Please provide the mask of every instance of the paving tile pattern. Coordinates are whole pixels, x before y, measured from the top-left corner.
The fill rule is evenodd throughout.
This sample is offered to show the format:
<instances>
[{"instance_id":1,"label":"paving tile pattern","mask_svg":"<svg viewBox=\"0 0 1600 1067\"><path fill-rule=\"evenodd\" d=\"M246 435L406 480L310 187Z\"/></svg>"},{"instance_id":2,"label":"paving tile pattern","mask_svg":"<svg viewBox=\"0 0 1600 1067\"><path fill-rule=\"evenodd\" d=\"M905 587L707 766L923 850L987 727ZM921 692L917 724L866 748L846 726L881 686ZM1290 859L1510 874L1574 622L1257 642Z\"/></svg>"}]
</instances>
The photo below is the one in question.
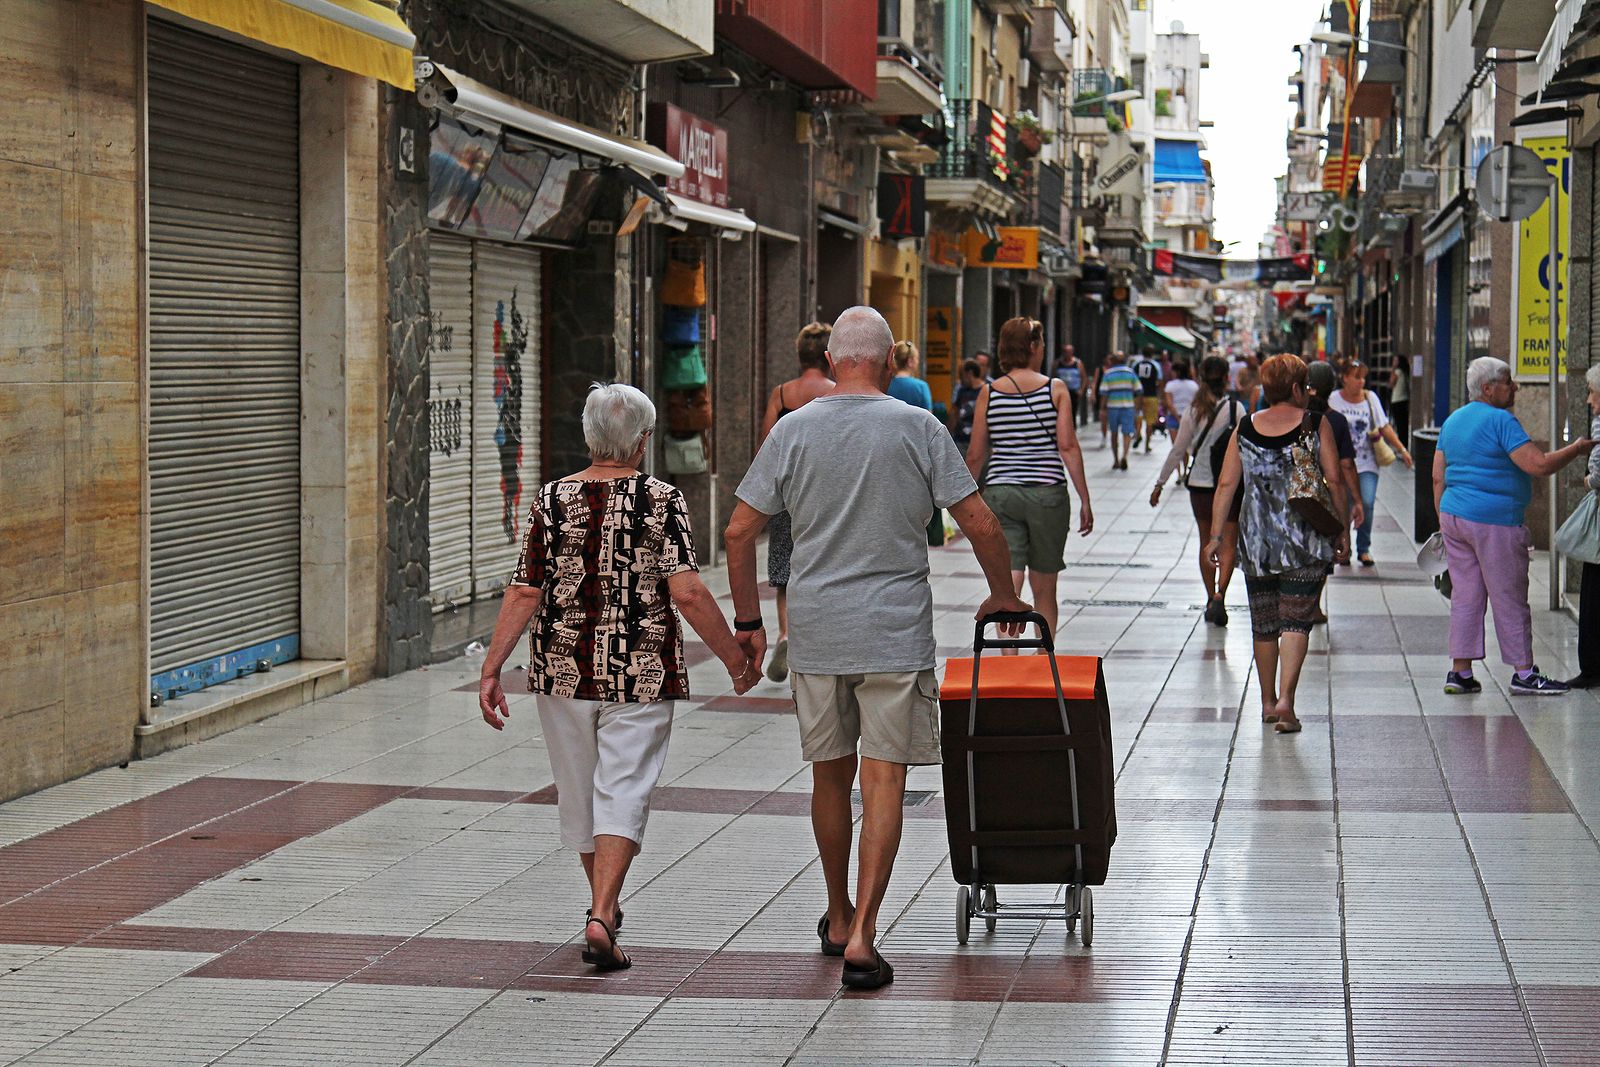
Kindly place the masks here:
<instances>
[{"instance_id":1,"label":"paving tile pattern","mask_svg":"<svg viewBox=\"0 0 1600 1067\"><path fill-rule=\"evenodd\" d=\"M476 1064L1031 1065L1048 1064L1600 1064L1600 708L1591 696L1511 701L1505 668L1489 665L1479 697L1442 695L1447 607L1409 564L1409 490L1401 477L1383 479L1374 570L1341 571L1330 587L1331 625L1315 634L1302 688L1303 734L1277 737L1260 726L1242 585L1226 632L1199 624L1195 537L1185 500L1145 503L1157 458L1137 457L1132 473L1092 473L1099 530L1071 547L1059 641L1066 650L1104 655L1112 700L1120 833L1088 950L1058 922L1010 920L957 946L938 768L913 770L903 845L882 922L898 981L876 994L845 993L811 935L823 899L790 700L778 685L735 697L704 645L689 647L697 700L681 704L645 847L628 880L625 939L638 965L601 978L578 960L585 884L575 859L560 848L549 764L530 697L513 695L511 728L499 735L478 721L472 658L372 683L220 738L0 805L0 1064ZM933 552L937 640L947 655L966 651L984 582L960 544ZM1573 670L1576 632L1566 616L1535 611L1539 662L1553 673ZM1008 890L1001 899L1058 899L1056 886Z\"/></svg>"}]
</instances>

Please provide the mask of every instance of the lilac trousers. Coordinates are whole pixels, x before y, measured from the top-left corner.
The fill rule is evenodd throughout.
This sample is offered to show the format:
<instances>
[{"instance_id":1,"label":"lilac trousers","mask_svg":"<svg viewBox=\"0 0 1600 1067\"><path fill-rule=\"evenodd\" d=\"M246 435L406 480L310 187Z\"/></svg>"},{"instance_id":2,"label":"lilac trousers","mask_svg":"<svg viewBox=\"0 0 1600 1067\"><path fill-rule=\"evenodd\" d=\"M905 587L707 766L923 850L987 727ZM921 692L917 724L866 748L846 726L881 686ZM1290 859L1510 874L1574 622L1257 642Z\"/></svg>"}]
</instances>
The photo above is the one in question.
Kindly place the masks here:
<instances>
[{"instance_id":1,"label":"lilac trousers","mask_svg":"<svg viewBox=\"0 0 1600 1067\"><path fill-rule=\"evenodd\" d=\"M1526 526L1507 526L1478 523L1442 512L1440 520L1452 586L1450 617L1450 653L1453 659L1479 660L1485 658L1485 608L1492 608L1501 657L1505 664L1519 668L1533 665L1531 609L1528 602L1530 537Z\"/></svg>"}]
</instances>

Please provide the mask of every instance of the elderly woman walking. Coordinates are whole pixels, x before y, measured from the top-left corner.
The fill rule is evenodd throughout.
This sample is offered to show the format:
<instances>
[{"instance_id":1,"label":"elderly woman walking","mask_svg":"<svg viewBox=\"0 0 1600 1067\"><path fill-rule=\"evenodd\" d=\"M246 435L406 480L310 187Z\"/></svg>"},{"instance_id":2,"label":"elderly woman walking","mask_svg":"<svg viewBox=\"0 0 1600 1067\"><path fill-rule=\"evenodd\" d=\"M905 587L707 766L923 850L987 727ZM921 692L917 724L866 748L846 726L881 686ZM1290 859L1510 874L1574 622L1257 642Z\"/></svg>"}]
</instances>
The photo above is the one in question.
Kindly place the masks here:
<instances>
[{"instance_id":1,"label":"elderly woman walking","mask_svg":"<svg viewBox=\"0 0 1600 1067\"><path fill-rule=\"evenodd\" d=\"M1320 532L1290 504L1297 449L1310 451L1332 495L1334 521L1346 526L1349 520L1336 440L1328 421L1308 411L1307 366L1298 356L1283 353L1267 360L1259 370L1265 409L1243 418L1229 445L1213 498L1212 536L1208 549L1213 565L1220 566L1224 549L1222 535L1235 494L1242 493L1239 520L1238 556L1248 590L1256 666L1260 684L1263 722L1274 723L1277 733L1298 733L1302 727L1295 710L1295 695L1320 597L1335 550L1347 543L1348 532L1331 537Z\"/></svg>"},{"instance_id":2,"label":"elderly woman walking","mask_svg":"<svg viewBox=\"0 0 1600 1067\"><path fill-rule=\"evenodd\" d=\"M1535 445L1512 411L1518 387L1505 360L1482 356L1468 364L1467 377L1468 403L1451 414L1441 428L1433 465L1434 492L1453 590L1450 611L1450 651L1453 661L1444 686L1446 694L1477 693L1483 686L1473 677L1472 662L1485 656L1484 609L1492 605L1502 660L1516 670L1509 688L1514 695L1560 695L1569 691L1565 683L1542 675L1533 662L1531 609L1528 602L1530 537L1523 517L1532 492L1532 477L1553 474L1593 448L1594 441L1585 437L1549 453Z\"/></svg>"},{"instance_id":3,"label":"elderly woman walking","mask_svg":"<svg viewBox=\"0 0 1600 1067\"><path fill-rule=\"evenodd\" d=\"M618 903L624 877L643 840L652 792L664 764L675 701L689 696L677 607L728 670L735 692L744 693L759 680L758 666L746 656L699 575L684 499L676 488L639 472L657 416L649 398L630 385L595 385L586 400L581 423L593 462L581 472L543 486L531 508L522 555L505 595L481 674L479 700L483 718L498 731L510 716L499 673L531 622L529 676L557 789L562 843L578 852L591 888L583 960L603 971L626 969L632 962L615 941L622 916Z\"/></svg>"},{"instance_id":4,"label":"elderly woman walking","mask_svg":"<svg viewBox=\"0 0 1600 1067\"><path fill-rule=\"evenodd\" d=\"M1046 619L1053 634L1058 616L1057 577L1065 567L1064 550L1072 528L1071 500L1066 483L1070 479L1079 496L1079 530L1085 536L1092 532L1094 522L1082 457L1065 383L1040 373L1043 351L1043 324L1022 316L1008 320L1001 328L997 353L1002 374L979 395L967 457L968 470L983 481L982 497L999 520L1010 549L1014 587L1020 593L1026 580L1032 591L1035 610Z\"/></svg>"}]
</instances>

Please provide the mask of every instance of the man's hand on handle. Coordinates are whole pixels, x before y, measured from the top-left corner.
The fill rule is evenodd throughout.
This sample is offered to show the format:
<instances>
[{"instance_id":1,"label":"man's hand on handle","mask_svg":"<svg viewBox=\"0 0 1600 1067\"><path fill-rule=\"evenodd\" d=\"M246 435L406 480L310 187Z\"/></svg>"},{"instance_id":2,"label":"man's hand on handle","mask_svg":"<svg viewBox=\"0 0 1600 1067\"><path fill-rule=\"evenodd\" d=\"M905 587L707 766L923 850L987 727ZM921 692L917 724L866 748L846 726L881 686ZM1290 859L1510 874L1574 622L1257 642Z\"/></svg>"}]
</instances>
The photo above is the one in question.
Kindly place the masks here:
<instances>
[{"instance_id":1,"label":"man's hand on handle","mask_svg":"<svg viewBox=\"0 0 1600 1067\"><path fill-rule=\"evenodd\" d=\"M975 618L980 621L995 613L1027 613L1033 610L1033 606L1013 593L1007 594L991 594L978 608ZM997 624L998 631L1002 637L1012 638L1022 636L1026 624L1018 622Z\"/></svg>"}]
</instances>

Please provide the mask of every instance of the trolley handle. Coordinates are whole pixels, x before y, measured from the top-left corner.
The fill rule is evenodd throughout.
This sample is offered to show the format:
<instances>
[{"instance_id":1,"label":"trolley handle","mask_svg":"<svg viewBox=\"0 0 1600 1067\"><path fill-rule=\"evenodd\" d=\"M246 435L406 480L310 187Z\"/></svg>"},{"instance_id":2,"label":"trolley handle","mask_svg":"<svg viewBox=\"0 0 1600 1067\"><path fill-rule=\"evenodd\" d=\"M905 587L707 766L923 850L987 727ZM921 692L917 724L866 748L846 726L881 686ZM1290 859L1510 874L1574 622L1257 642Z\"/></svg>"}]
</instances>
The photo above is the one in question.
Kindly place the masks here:
<instances>
[{"instance_id":1,"label":"trolley handle","mask_svg":"<svg viewBox=\"0 0 1600 1067\"><path fill-rule=\"evenodd\" d=\"M976 621L974 643L974 655L979 656L984 648L1042 649L1054 653L1053 636L1050 632L1047 620L1039 612L1029 611L1025 612L994 612ZM1037 638L984 638L986 626L1012 623L1037 625L1041 636Z\"/></svg>"}]
</instances>

